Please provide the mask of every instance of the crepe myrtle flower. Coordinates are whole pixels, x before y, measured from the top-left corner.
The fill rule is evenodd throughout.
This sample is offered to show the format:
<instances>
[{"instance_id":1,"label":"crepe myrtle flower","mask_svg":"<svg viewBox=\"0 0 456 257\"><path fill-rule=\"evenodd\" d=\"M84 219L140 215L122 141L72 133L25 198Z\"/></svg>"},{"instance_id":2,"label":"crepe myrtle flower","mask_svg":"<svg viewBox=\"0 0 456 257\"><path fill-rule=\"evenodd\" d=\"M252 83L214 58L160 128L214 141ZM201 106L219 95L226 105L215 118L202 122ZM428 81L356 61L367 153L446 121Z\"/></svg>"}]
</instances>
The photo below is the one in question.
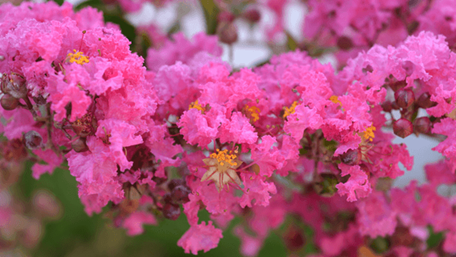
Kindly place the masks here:
<instances>
[{"instance_id":1,"label":"crepe myrtle flower","mask_svg":"<svg viewBox=\"0 0 456 257\"><path fill-rule=\"evenodd\" d=\"M237 158L238 149L233 151L225 149L223 150L217 149L216 153L212 153L208 158L202 160L208 167L208 169L202 177L201 181L211 180L215 182L218 192L226 185L228 191L229 187L229 183L232 182L239 186L241 184L241 180L236 172L236 170L243 162Z\"/></svg>"}]
</instances>

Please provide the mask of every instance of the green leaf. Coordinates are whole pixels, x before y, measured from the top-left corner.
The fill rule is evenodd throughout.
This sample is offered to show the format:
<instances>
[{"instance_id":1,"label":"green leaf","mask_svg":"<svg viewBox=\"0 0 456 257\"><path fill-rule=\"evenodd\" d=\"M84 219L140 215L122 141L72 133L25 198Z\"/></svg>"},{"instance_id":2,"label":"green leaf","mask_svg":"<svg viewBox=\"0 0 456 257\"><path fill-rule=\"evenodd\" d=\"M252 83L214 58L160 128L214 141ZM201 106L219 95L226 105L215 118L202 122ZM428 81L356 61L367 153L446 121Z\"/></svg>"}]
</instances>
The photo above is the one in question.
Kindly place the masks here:
<instances>
[{"instance_id":1,"label":"green leaf","mask_svg":"<svg viewBox=\"0 0 456 257\"><path fill-rule=\"evenodd\" d=\"M64 2L64 0L52 0L61 6Z\"/></svg>"},{"instance_id":2,"label":"green leaf","mask_svg":"<svg viewBox=\"0 0 456 257\"><path fill-rule=\"evenodd\" d=\"M383 237L378 236L378 237L373 240L370 246L370 248L374 250L377 253L382 253L386 252L389 248L389 243L387 239Z\"/></svg>"},{"instance_id":3,"label":"green leaf","mask_svg":"<svg viewBox=\"0 0 456 257\"><path fill-rule=\"evenodd\" d=\"M200 3L203 8L205 18L206 22L206 30L207 34L212 35L216 34L217 24L218 26L217 17L220 11L216 4L215 4L213 0L200 0Z\"/></svg>"},{"instance_id":4,"label":"green leaf","mask_svg":"<svg viewBox=\"0 0 456 257\"><path fill-rule=\"evenodd\" d=\"M297 42L293 37L288 31L284 32L286 33L287 39L287 46L290 51L294 51L294 50L298 49L298 44Z\"/></svg>"},{"instance_id":5,"label":"green leaf","mask_svg":"<svg viewBox=\"0 0 456 257\"><path fill-rule=\"evenodd\" d=\"M429 232L429 236L427 240L426 239L426 243L428 247L428 249L438 246L442 241L443 239L443 234L442 232L436 233L434 232L432 227L430 225L428 228Z\"/></svg>"},{"instance_id":6,"label":"green leaf","mask_svg":"<svg viewBox=\"0 0 456 257\"><path fill-rule=\"evenodd\" d=\"M173 34L176 33L181 30L180 24L177 20L170 29L169 28L167 35L168 33L168 37L169 36Z\"/></svg>"},{"instance_id":7,"label":"green leaf","mask_svg":"<svg viewBox=\"0 0 456 257\"><path fill-rule=\"evenodd\" d=\"M90 6L101 10L104 5L102 1L100 0L89 0L81 3L74 7L75 10L80 10L88 6Z\"/></svg>"}]
</instances>

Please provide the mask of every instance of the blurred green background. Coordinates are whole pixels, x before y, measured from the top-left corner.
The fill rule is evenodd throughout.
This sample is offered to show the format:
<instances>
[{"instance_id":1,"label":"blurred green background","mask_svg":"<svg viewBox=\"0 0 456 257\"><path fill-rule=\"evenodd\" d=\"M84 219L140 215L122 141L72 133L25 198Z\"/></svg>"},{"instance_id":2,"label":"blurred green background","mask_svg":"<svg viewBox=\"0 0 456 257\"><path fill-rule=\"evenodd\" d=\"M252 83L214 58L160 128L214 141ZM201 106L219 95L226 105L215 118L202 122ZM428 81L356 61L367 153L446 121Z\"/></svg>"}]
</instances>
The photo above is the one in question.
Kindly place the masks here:
<instances>
[{"instance_id":1,"label":"blurred green background","mask_svg":"<svg viewBox=\"0 0 456 257\"><path fill-rule=\"evenodd\" d=\"M36 249L32 250L32 256L42 257L57 256L65 256L70 257L83 256L87 257L100 256L187 256L182 248L177 246L177 242L190 226L183 212L177 221L161 220L158 226L145 225L145 232L141 235L133 237L127 236L125 230L121 228L114 228L110 220L101 214L90 217L85 213L77 194L77 183L68 170L58 169L51 175L45 174L38 180L32 179L30 165L22 175L18 186L23 192L24 201L30 199L34 191L38 189L46 189L53 193L59 200L63 208L62 214L59 220L47 222L41 240ZM239 252L240 240L232 234L232 228L239 221L235 218L228 229L224 231L218 247L206 253L199 252L201 256L216 256L220 257L227 256L242 256ZM286 250L282 241L273 231L266 241L263 248L258 256L286 256ZM200 211L202 220L208 220L207 211Z\"/></svg>"}]
</instances>

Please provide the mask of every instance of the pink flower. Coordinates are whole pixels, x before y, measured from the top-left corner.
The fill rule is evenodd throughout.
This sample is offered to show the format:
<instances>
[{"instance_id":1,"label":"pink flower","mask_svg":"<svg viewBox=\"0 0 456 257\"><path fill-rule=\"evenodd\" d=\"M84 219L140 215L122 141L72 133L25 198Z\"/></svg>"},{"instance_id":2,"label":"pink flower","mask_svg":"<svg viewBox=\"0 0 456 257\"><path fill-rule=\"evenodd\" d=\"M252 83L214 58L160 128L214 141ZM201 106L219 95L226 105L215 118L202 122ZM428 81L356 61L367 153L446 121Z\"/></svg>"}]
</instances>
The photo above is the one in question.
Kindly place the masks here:
<instances>
[{"instance_id":1,"label":"pink flower","mask_svg":"<svg viewBox=\"0 0 456 257\"><path fill-rule=\"evenodd\" d=\"M433 133L442 134L448 137L431 150L439 151L443 155L448 158L448 163L450 170L454 173L456 166L456 149L455 144L456 136L456 132L453 127L456 126L456 121L450 118L444 118L439 123L435 123L432 131Z\"/></svg>"},{"instance_id":2,"label":"pink flower","mask_svg":"<svg viewBox=\"0 0 456 257\"><path fill-rule=\"evenodd\" d=\"M41 159L48 163L47 164L47 165L36 163L32 168L32 175L35 179L39 179L39 177L43 174L47 172L50 174L52 174L55 168L59 167L63 161L63 156L60 156L56 154L53 150L49 149L45 150L37 149L32 152L35 154Z\"/></svg>"},{"instance_id":3,"label":"pink flower","mask_svg":"<svg viewBox=\"0 0 456 257\"><path fill-rule=\"evenodd\" d=\"M154 216L150 213L142 211L136 211L125 219L122 225L126 230L127 228L127 234L130 236L138 235L144 233L143 224L149 224L154 225L158 224Z\"/></svg>"},{"instance_id":4,"label":"pink flower","mask_svg":"<svg viewBox=\"0 0 456 257\"><path fill-rule=\"evenodd\" d=\"M104 141L103 151L96 154L101 154L106 160L110 160L115 162L119 165L121 170L129 169L131 167L132 163L128 161L126 157L124 152L123 147L126 147L143 143L141 136L136 135L137 131L135 127L123 121L119 120L111 119L106 120L99 121L98 128L96 134L97 137Z\"/></svg>"},{"instance_id":5,"label":"pink flower","mask_svg":"<svg viewBox=\"0 0 456 257\"><path fill-rule=\"evenodd\" d=\"M80 118L86 114L87 109L90 105L92 103L92 99L79 87L75 84L67 84L64 80L63 74L50 74L50 76L48 79L48 84L46 88L46 93L47 91L50 95L47 101L51 102L51 109L56 112L54 119L57 121L61 121L67 116L67 112L66 107L70 102L72 107L71 112L71 117L69 117L69 121L73 122L78 118Z\"/></svg>"},{"instance_id":6,"label":"pink flower","mask_svg":"<svg viewBox=\"0 0 456 257\"><path fill-rule=\"evenodd\" d=\"M443 248L445 252L454 254L455 252L456 254L456 232L452 231L450 231L445 235L445 239L443 244Z\"/></svg>"},{"instance_id":7,"label":"pink flower","mask_svg":"<svg viewBox=\"0 0 456 257\"><path fill-rule=\"evenodd\" d=\"M454 170L452 170L450 164L446 161L439 161L439 162L431 164L427 164L425 167L426 175L427 180L432 184L437 186L442 184L446 184L450 185L456 183L456 179L454 175Z\"/></svg>"},{"instance_id":8,"label":"pink flower","mask_svg":"<svg viewBox=\"0 0 456 257\"><path fill-rule=\"evenodd\" d=\"M344 250L350 253L350 249L356 255L356 248L360 245L362 241L360 237L357 233L357 229L354 225L350 225L347 230L337 233L335 236L331 237L326 236L320 241L319 245L323 252L325 256L339 256ZM352 256L354 255L349 255Z\"/></svg>"},{"instance_id":9,"label":"pink flower","mask_svg":"<svg viewBox=\"0 0 456 257\"><path fill-rule=\"evenodd\" d=\"M270 177L274 170L281 168L283 164L284 158L280 153L278 149L275 145L277 143L276 139L268 135L261 138L261 143L256 145L254 149L252 149L252 153L251 157L254 161L259 167L260 171L259 175L264 176Z\"/></svg>"},{"instance_id":10,"label":"pink flower","mask_svg":"<svg viewBox=\"0 0 456 257\"><path fill-rule=\"evenodd\" d=\"M249 256L257 256L264 242L264 238L252 236L245 232L245 230L241 227L236 227L234 230L235 235L239 237L241 240L241 248L240 250L242 255Z\"/></svg>"},{"instance_id":11,"label":"pink flower","mask_svg":"<svg viewBox=\"0 0 456 257\"><path fill-rule=\"evenodd\" d=\"M10 140L17 138L21 138L23 133L33 130L36 130L34 126L35 122L31 113L27 110L22 108L16 109L12 111L6 111L0 108L0 113L2 117L9 121L4 128L5 132L4 135Z\"/></svg>"},{"instance_id":12,"label":"pink flower","mask_svg":"<svg viewBox=\"0 0 456 257\"><path fill-rule=\"evenodd\" d=\"M254 144L257 140L258 137L253 126L250 123L248 118L243 115L239 112L233 112L229 121L223 123L220 129L220 140L222 143L229 142L233 142L237 144Z\"/></svg>"},{"instance_id":13,"label":"pink flower","mask_svg":"<svg viewBox=\"0 0 456 257\"><path fill-rule=\"evenodd\" d=\"M180 61L185 64L189 62L191 58L200 52L206 52L215 56L220 56L222 52L222 48L218 45L217 36L209 36L204 33L197 34L192 38L192 42L186 39L183 33L177 33L173 35L173 41L168 40L168 41L164 43L163 47L157 50L152 48L148 50L146 63L149 69L153 71L158 71L161 66L166 65L172 65L176 63L176 61Z\"/></svg>"},{"instance_id":14,"label":"pink flower","mask_svg":"<svg viewBox=\"0 0 456 257\"><path fill-rule=\"evenodd\" d=\"M339 195L344 196L342 195L347 195L347 201L351 202L356 201L361 198L364 198L371 194L372 189L370 183L366 174L362 171L358 165L350 166L342 163L338 165L341 170L341 176L351 175L346 183L340 183L336 185Z\"/></svg>"},{"instance_id":15,"label":"pink flower","mask_svg":"<svg viewBox=\"0 0 456 257\"><path fill-rule=\"evenodd\" d=\"M203 250L206 252L218 246L219 241L222 237L222 231L216 228L212 225L212 221L209 221L207 225L204 221L200 224L191 226L189 230L180 238L177 244L185 250L185 253L190 253L197 255L199 250Z\"/></svg>"},{"instance_id":16,"label":"pink flower","mask_svg":"<svg viewBox=\"0 0 456 257\"><path fill-rule=\"evenodd\" d=\"M385 237L387 235L392 235L394 232L397 224L396 219L396 214L391 208L387 202L382 192L374 191L370 196L370 197L357 202L356 205L358 209L358 215L357 219L358 221L360 233L363 235L368 235L372 238L379 236Z\"/></svg>"},{"instance_id":17,"label":"pink flower","mask_svg":"<svg viewBox=\"0 0 456 257\"><path fill-rule=\"evenodd\" d=\"M200 110L195 109L191 109L184 112L177 124L181 129L181 133L186 141L191 144L197 144L201 147L205 148L209 143L217 137L218 133L218 126L211 126L211 125L206 116L202 114Z\"/></svg>"},{"instance_id":18,"label":"pink flower","mask_svg":"<svg viewBox=\"0 0 456 257\"><path fill-rule=\"evenodd\" d=\"M254 205L269 206L269 199L271 198L271 194L277 194L277 189L273 182L267 182L263 180L264 178L257 175L251 174L242 173L241 178L243 182L244 188L244 193L240 200L239 204L243 209L245 206L252 207L252 201L254 201Z\"/></svg>"}]
</instances>

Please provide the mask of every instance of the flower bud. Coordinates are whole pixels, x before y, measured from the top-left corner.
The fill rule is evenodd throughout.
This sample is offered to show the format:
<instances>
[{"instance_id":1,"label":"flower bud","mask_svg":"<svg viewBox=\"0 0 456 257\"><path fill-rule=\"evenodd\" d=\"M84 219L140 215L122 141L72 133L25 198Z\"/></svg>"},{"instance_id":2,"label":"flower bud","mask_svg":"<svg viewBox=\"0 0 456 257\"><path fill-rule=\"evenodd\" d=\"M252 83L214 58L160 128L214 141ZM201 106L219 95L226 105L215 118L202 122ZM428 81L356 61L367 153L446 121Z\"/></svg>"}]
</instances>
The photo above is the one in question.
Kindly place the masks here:
<instances>
[{"instance_id":1,"label":"flower bud","mask_svg":"<svg viewBox=\"0 0 456 257\"><path fill-rule=\"evenodd\" d=\"M348 50L352 48L353 46L353 42L350 38L345 36L340 36L337 41L337 45L340 49L344 50Z\"/></svg>"},{"instance_id":2,"label":"flower bud","mask_svg":"<svg viewBox=\"0 0 456 257\"><path fill-rule=\"evenodd\" d=\"M28 149L33 150L42 147L43 141L43 140L40 134L37 132L33 130L31 130L23 135L23 140L25 144L25 145Z\"/></svg>"},{"instance_id":3,"label":"flower bud","mask_svg":"<svg viewBox=\"0 0 456 257\"><path fill-rule=\"evenodd\" d=\"M85 142L85 139L80 137L79 138L71 143L71 146L74 151L80 153L80 152L84 152L88 150L89 150Z\"/></svg>"},{"instance_id":4,"label":"flower bud","mask_svg":"<svg viewBox=\"0 0 456 257\"><path fill-rule=\"evenodd\" d=\"M385 101L385 102L381 104L381 106L383 109L383 111L387 112L391 112L393 108L391 101Z\"/></svg>"},{"instance_id":5,"label":"flower bud","mask_svg":"<svg viewBox=\"0 0 456 257\"><path fill-rule=\"evenodd\" d=\"M191 192L191 191L187 186L183 185L177 185L172 191L172 196L175 201L182 201L187 202L188 200L188 196Z\"/></svg>"},{"instance_id":6,"label":"flower bud","mask_svg":"<svg viewBox=\"0 0 456 257\"><path fill-rule=\"evenodd\" d=\"M351 149L346 152L340 155L340 159L342 163L349 165L353 165L358 164L360 160L359 156L359 152L360 151Z\"/></svg>"},{"instance_id":7,"label":"flower bud","mask_svg":"<svg viewBox=\"0 0 456 257\"><path fill-rule=\"evenodd\" d=\"M257 23L261 19L261 15L259 11L257 9L253 8L250 8L245 11L244 12L242 15L245 19L251 23Z\"/></svg>"},{"instance_id":8,"label":"flower bud","mask_svg":"<svg viewBox=\"0 0 456 257\"><path fill-rule=\"evenodd\" d=\"M225 43L230 45L237 41L238 37L237 29L235 25L231 22L221 22L218 27L217 30L217 34L219 38L222 43Z\"/></svg>"},{"instance_id":9,"label":"flower bud","mask_svg":"<svg viewBox=\"0 0 456 257\"><path fill-rule=\"evenodd\" d=\"M422 133L426 134L430 132L432 127L432 124L429 118L427 117L421 117L414 120L414 129L415 133Z\"/></svg>"},{"instance_id":10,"label":"flower bud","mask_svg":"<svg viewBox=\"0 0 456 257\"><path fill-rule=\"evenodd\" d=\"M171 192L176 186L182 185L185 185L185 181L182 179L172 179L168 184L168 188Z\"/></svg>"},{"instance_id":11,"label":"flower bud","mask_svg":"<svg viewBox=\"0 0 456 257\"><path fill-rule=\"evenodd\" d=\"M400 89L395 92L395 97L397 105L401 108L407 108L412 105L415 100L415 98L413 90L409 88L405 89Z\"/></svg>"},{"instance_id":12,"label":"flower bud","mask_svg":"<svg viewBox=\"0 0 456 257\"><path fill-rule=\"evenodd\" d=\"M405 61L402 65L402 67L404 70L407 76L409 76L413 73L414 69L414 64L410 61Z\"/></svg>"},{"instance_id":13,"label":"flower bud","mask_svg":"<svg viewBox=\"0 0 456 257\"><path fill-rule=\"evenodd\" d=\"M160 185L167 181L167 178L158 177L154 175L155 176L151 179L158 185Z\"/></svg>"},{"instance_id":14,"label":"flower bud","mask_svg":"<svg viewBox=\"0 0 456 257\"><path fill-rule=\"evenodd\" d=\"M285 233L284 237L284 241L287 248L288 249L292 251L296 251L300 249L304 246L305 242L305 239L303 234L300 230L295 227L291 226Z\"/></svg>"},{"instance_id":15,"label":"flower bud","mask_svg":"<svg viewBox=\"0 0 456 257\"><path fill-rule=\"evenodd\" d=\"M397 81L393 83L389 84L390 88L394 91L396 91L403 88L407 85L405 80L401 80L403 81Z\"/></svg>"},{"instance_id":16,"label":"flower bud","mask_svg":"<svg viewBox=\"0 0 456 257\"><path fill-rule=\"evenodd\" d=\"M430 100L431 96L428 92L424 92L426 93L421 94L416 102L418 106L425 109L428 108L432 107L436 105L437 105L437 103L433 101Z\"/></svg>"},{"instance_id":17,"label":"flower bud","mask_svg":"<svg viewBox=\"0 0 456 257\"><path fill-rule=\"evenodd\" d=\"M413 133L413 127L412 123L409 120L402 118L398 120L396 120L393 124L393 128L394 134L402 138L404 138L408 136Z\"/></svg>"},{"instance_id":18,"label":"flower bud","mask_svg":"<svg viewBox=\"0 0 456 257\"><path fill-rule=\"evenodd\" d=\"M397 103L396 101L395 101L391 103L391 108L394 110L399 110L400 108Z\"/></svg>"},{"instance_id":19,"label":"flower bud","mask_svg":"<svg viewBox=\"0 0 456 257\"><path fill-rule=\"evenodd\" d=\"M24 230L21 234L21 240L25 247L30 248L32 248L36 246L39 242L42 235L43 230L41 222L37 219L31 219L29 220L28 220L27 224Z\"/></svg>"},{"instance_id":20,"label":"flower bud","mask_svg":"<svg viewBox=\"0 0 456 257\"><path fill-rule=\"evenodd\" d=\"M163 208L162 211L165 218L172 220L177 220L180 215L181 211L178 205L170 203L166 203Z\"/></svg>"},{"instance_id":21,"label":"flower bud","mask_svg":"<svg viewBox=\"0 0 456 257\"><path fill-rule=\"evenodd\" d=\"M169 203L173 203L173 201L172 197L170 193L165 193L167 194L164 194L162 199L165 204Z\"/></svg>"},{"instance_id":22,"label":"flower bud","mask_svg":"<svg viewBox=\"0 0 456 257\"><path fill-rule=\"evenodd\" d=\"M6 94L2 96L1 101L1 105L4 110L14 110L19 104L19 100L8 94Z\"/></svg>"},{"instance_id":23,"label":"flower bud","mask_svg":"<svg viewBox=\"0 0 456 257\"><path fill-rule=\"evenodd\" d=\"M219 13L217 17L218 22L225 22L230 23L234 21L235 17L231 12L223 11Z\"/></svg>"},{"instance_id":24,"label":"flower bud","mask_svg":"<svg viewBox=\"0 0 456 257\"><path fill-rule=\"evenodd\" d=\"M35 211L44 217L54 218L58 217L61 212L61 209L59 203L55 197L55 196L48 192L43 190L41 190L36 192L33 196L33 204Z\"/></svg>"},{"instance_id":25,"label":"flower bud","mask_svg":"<svg viewBox=\"0 0 456 257\"><path fill-rule=\"evenodd\" d=\"M19 99L22 98L26 97L28 91L24 79L18 75L13 73L14 74L7 75L3 74L1 78L0 87L2 92L6 94L9 94L15 98Z\"/></svg>"},{"instance_id":26,"label":"flower bud","mask_svg":"<svg viewBox=\"0 0 456 257\"><path fill-rule=\"evenodd\" d=\"M411 246L415 240L413 236L410 232L408 228L406 227L401 226L397 226L394 233L391 237L391 241L394 247L395 246Z\"/></svg>"}]
</instances>

